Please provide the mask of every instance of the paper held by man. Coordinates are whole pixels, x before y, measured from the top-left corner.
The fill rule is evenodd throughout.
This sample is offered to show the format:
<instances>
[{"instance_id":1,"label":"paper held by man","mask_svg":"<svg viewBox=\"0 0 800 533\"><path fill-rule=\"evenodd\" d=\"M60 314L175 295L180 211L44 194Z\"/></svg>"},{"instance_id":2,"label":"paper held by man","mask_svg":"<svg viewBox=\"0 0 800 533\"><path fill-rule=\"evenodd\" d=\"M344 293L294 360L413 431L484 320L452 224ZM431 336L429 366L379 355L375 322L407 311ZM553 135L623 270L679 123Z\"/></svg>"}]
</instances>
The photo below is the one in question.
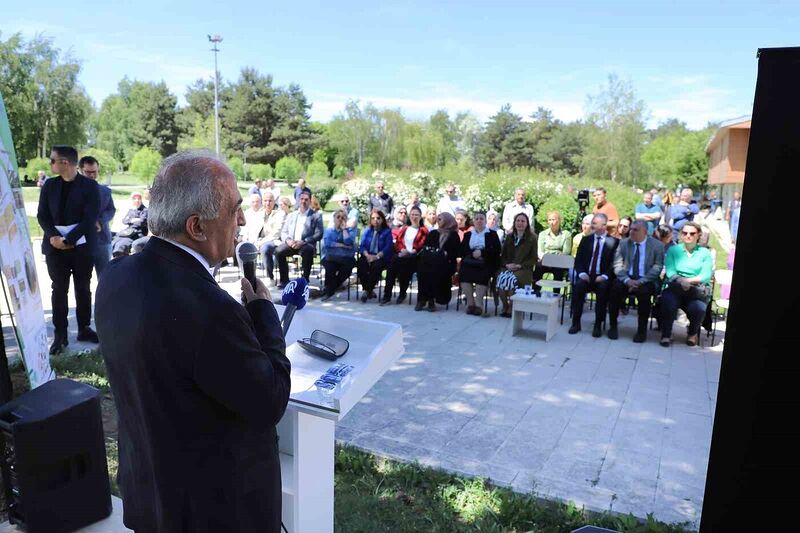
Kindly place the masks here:
<instances>
[{"instance_id":1,"label":"paper held by man","mask_svg":"<svg viewBox=\"0 0 800 533\"><path fill-rule=\"evenodd\" d=\"M56 230L60 233L62 237L66 237L78 224L74 224L70 225L55 225ZM77 246L85 244L87 241L85 235L76 241L75 245Z\"/></svg>"}]
</instances>

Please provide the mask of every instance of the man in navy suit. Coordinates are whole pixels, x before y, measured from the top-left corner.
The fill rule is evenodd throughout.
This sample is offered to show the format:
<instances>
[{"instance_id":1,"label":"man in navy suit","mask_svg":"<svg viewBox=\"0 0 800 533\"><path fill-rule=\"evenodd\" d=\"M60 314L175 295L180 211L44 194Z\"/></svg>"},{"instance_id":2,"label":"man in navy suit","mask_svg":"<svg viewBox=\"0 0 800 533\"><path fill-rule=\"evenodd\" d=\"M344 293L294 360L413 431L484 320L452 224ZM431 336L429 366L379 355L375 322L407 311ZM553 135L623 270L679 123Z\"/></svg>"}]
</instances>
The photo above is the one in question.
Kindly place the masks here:
<instances>
[{"instance_id":1,"label":"man in navy suit","mask_svg":"<svg viewBox=\"0 0 800 533\"><path fill-rule=\"evenodd\" d=\"M45 181L40 193L37 218L44 232L42 247L52 285L52 318L55 331L54 340L50 348L50 355L58 353L68 344L68 292L71 275L74 281L79 341L98 342L97 334L90 327L92 310L90 285L97 240L96 224L98 219L100 200L98 184L78 172L78 154L74 147L58 145L51 150L50 163L53 177Z\"/></svg>"},{"instance_id":2,"label":"man in navy suit","mask_svg":"<svg viewBox=\"0 0 800 533\"><path fill-rule=\"evenodd\" d=\"M110 187L98 184L100 199L100 209L98 219L96 224L97 236L97 245L94 256L94 267L98 278L110 260L111 256L111 233L109 224L112 221L116 211ZM99 174L99 162L92 156L85 156L80 159L78 167L83 175L97 182Z\"/></svg>"},{"instance_id":3,"label":"man in navy suit","mask_svg":"<svg viewBox=\"0 0 800 533\"><path fill-rule=\"evenodd\" d=\"M596 213L592 220L593 234L582 239L577 252L574 266L575 278L573 293L573 311L572 324L569 330L569 334L574 334L581 330L581 318L586 294L591 291L596 293L595 320L592 335L596 337L601 337L601 326L605 318L613 270L612 265L616 249L619 242L616 238L609 236L606 230L608 219L604 213Z\"/></svg>"},{"instance_id":4,"label":"man in navy suit","mask_svg":"<svg viewBox=\"0 0 800 533\"><path fill-rule=\"evenodd\" d=\"M278 288L284 288L288 282L288 269L287 258L296 254L301 254L303 274L307 281L309 279L317 244L321 240L323 233L322 215L310 208L310 194L306 192L301 192L298 197L298 209L287 216L281 231L281 244L277 246L274 254L278 261L280 276L280 281Z\"/></svg>"},{"instance_id":5,"label":"man in navy suit","mask_svg":"<svg viewBox=\"0 0 800 533\"><path fill-rule=\"evenodd\" d=\"M232 171L210 153L178 153L164 160L151 189L149 224L152 236L140 253L111 260L102 276L97 291L97 324L108 374L119 417L119 483L126 526L138 532L247 533L280 532L282 491L276 425L285 412L290 392L290 365L277 312L263 283L259 279L254 288L244 278L241 283L245 302L244 306L217 285L211 273L222 260L233 255L237 228L245 224L241 197Z\"/></svg>"}]
</instances>

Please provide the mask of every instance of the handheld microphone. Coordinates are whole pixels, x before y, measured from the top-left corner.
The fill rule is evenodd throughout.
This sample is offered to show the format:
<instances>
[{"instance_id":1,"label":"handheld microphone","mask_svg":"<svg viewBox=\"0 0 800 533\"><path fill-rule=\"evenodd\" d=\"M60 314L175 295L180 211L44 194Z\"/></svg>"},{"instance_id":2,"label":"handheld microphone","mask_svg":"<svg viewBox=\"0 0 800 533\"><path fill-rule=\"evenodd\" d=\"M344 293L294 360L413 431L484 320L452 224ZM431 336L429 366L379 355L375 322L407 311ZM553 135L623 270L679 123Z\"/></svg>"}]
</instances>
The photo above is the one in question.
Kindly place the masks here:
<instances>
[{"instance_id":1,"label":"handheld microphone","mask_svg":"<svg viewBox=\"0 0 800 533\"><path fill-rule=\"evenodd\" d=\"M301 277L289 282L284 289L282 293L282 302L286 307L281 320L281 324L284 336L284 338L289 328L296 310L301 309L305 306L309 297L309 289L308 284L305 278Z\"/></svg>"},{"instance_id":2,"label":"handheld microphone","mask_svg":"<svg viewBox=\"0 0 800 533\"><path fill-rule=\"evenodd\" d=\"M243 277L249 281L254 291L256 290L256 264L259 253L255 245L249 242L241 242L236 247L236 251L235 252L243 273Z\"/></svg>"}]
</instances>

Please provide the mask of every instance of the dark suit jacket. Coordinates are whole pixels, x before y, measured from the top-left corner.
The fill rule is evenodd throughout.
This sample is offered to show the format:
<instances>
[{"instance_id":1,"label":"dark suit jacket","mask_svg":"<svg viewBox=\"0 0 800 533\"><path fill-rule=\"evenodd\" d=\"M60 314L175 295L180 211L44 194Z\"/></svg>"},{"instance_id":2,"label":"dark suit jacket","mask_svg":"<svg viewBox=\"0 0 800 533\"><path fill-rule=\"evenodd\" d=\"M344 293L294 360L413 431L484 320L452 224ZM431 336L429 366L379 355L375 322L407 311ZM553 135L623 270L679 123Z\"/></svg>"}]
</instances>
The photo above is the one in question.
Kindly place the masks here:
<instances>
[{"instance_id":1,"label":"dark suit jacket","mask_svg":"<svg viewBox=\"0 0 800 533\"><path fill-rule=\"evenodd\" d=\"M496 231L488 230L485 236L485 248L481 253L491 277L500 267L501 251L501 245ZM472 257L472 251L469 246L472 232L467 230L461 243L460 257Z\"/></svg>"},{"instance_id":2,"label":"dark suit jacket","mask_svg":"<svg viewBox=\"0 0 800 533\"><path fill-rule=\"evenodd\" d=\"M108 186L100 185L98 187L100 198L100 208L98 217L98 221L102 229L98 232L98 244L109 244L112 238L109 224L113 219L116 212L116 208L114 204L111 190Z\"/></svg>"},{"instance_id":3,"label":"dark suit jacket","mask_svg":"<svg viewBox=\"0 0 800 533\"><path fill-rule=\"evenodd\" d=\"M657 285L659 281L661 272L664 266L664 249L663 244L653 237L647 237L644 243L644 263L645 271L640 273L640 280L644 283L653 283ZM621 241L616 251L614 261L614 269L615 275L620 281L625 282L629 279L635 252L632 239L626 238Z\"/></svg>"},{"instance_id":4,"label":"dark suit jacket","mask_svg":"<svg viewBox=\"0 0 800 533\"><path fill-rule=\"evenodd\" d=\"M48 255L60 252L52 247L49 241L50 237L62 235L54 228L59 218L63 225L78 224L65 238L67 244L75 245L80 238L85 236L87 243L77 247L93 254L97 245L97 233L95 224L98 219L100 204L99 186L95 181L78 173L70 189L64 213L60 213L60 202L62 186L64 182L62 178L56 177L46 180L41 190L37 214L37 218L44 231L44 237L42 243L42 251L44 255Z\"/></svg>"},{"instance_id":5,"label":"dark suit jacket","mask_svg":"<svg viewBox=\"0 0 800 533\"><path fill-rule=\"evenodd\" d=\"M183 532L279 532L281 512L281 478L275 426L284 414L290 391L290 367L276 309L270 301L258 300L244 307L220 288L206 269L192 255L161 239L152 237L141 253L110 261L98 286L96 300L96 324L119 417L119 484L123 499L125 525L135 531L164 533Z\"/></svg>"},{"instance_id":6,"label":"dark suit jacket","mask_svg":"<svg viewBox=\"0 0 800 533\"><path fill-rule=\"evenodd\" d=\"M323 229L322 216L320 212L309 209L307 212L307 216L303 230L301 240L309 244L316 245L316 243L322 239L323 233ZM285 242L289 239L294 239L295 229L300 212L296 210L288 214L281 230L281 241Z\"/></svg>"},{"instance_id":7,"label":"dark suit jacket","mask_svg":"<svg viewBox=\"0 0 800 533\"><path fill-rule=\"evenodd\" d=\"M576 276L582 273L587 273L590 267L595 243L595 233L582 239L577 251L575 260L574 271ZM600 265L600 273L607 276L611 279L614 277L613 266L613 260L619 240L609 235L606 235L601 254L599 259Z\"/></svg>"}]
</instances>

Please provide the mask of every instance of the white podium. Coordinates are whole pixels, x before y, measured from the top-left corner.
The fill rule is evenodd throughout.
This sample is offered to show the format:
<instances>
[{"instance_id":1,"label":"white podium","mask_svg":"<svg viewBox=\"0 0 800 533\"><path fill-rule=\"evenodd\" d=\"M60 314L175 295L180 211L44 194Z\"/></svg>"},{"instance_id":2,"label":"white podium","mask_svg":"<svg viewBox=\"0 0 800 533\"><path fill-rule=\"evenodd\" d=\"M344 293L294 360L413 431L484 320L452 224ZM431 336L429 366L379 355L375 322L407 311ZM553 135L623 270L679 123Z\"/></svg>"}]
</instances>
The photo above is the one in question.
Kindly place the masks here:
<instances>
[{"instance_id":1,"label":"white podium","mask_svg":"<svg viewBox=\"0 0 800 533\"><path fill-rule=\"evenodd\" d=\"M367 392L397 360L403 352L402 327L398 324L350 317L332 313L304 309L296 313L286 337L287 355L292 364L291 378L292 384L290 401L285 415L278 426L283 492L282 520L289 533L324 533L333 531L334 503L334 459L335 425ZM310 337L315 328L348 339L350 346L346 354L335 362L311 355L296 343L297 339ZM314 383L325 371L336 363L344 363L355 367L329 402L317 391ZM279 315L283 314L283 307L277 305Z\"/></svg>"}]
</instances>

